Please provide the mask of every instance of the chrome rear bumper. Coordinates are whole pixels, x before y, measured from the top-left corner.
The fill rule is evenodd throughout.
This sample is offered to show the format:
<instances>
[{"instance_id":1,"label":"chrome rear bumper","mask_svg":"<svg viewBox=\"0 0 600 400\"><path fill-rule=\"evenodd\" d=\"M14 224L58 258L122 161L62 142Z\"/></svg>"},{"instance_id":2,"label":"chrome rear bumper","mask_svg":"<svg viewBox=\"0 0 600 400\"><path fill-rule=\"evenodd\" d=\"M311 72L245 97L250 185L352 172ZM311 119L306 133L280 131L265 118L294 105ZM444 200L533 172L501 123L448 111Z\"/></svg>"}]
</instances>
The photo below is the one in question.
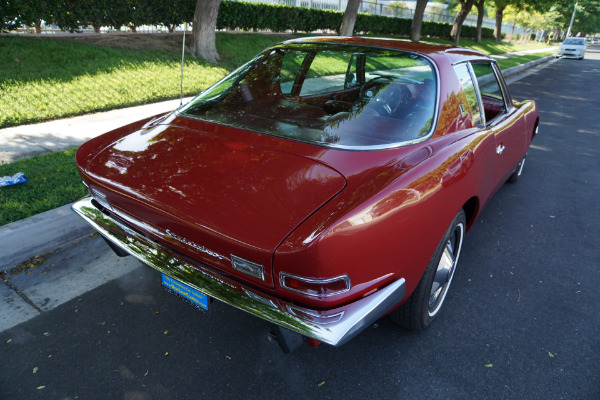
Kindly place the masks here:
<instances>
[{"instance_id":1,"label":"chrome rear bumper","mask_svg":"<svg viewBox=\"0 0 600 400\"><path fill-rule=\"evenodd\" d=\"M325 311L303 308L245 286L202 265L195 263L193 267L185 257L137 232L105 214L92 204L92 197L87 197L74 204L72 209L108 240L149 266L202 292L211 297L270 322L322 342L335 346L344 344L368 327L402 300L405 290L405 279L399 279L373 294L342 307Z\"/></svg>"}]
</instances>

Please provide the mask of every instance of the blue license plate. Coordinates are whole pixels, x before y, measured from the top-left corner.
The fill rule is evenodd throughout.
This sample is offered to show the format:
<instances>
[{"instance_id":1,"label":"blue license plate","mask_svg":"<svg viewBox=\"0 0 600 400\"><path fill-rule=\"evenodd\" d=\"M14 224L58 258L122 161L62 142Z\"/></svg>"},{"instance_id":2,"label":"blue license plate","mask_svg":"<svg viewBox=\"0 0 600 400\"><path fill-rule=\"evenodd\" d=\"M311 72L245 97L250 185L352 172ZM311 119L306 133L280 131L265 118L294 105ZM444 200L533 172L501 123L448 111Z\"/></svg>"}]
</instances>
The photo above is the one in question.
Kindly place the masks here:
<instances>
[{"instance_id":1,"label":"blue license plate","mask_svg":"<svg viewBox=\"0 0 600 400\"><path fill-rule=\"evenodd\" d=\"M182 297L186 300L190 302L195 306L203 310L208 311L208 296L193 288L185 284L162 273L162 284L170 291Z\"/></svg>"}]
</instances>

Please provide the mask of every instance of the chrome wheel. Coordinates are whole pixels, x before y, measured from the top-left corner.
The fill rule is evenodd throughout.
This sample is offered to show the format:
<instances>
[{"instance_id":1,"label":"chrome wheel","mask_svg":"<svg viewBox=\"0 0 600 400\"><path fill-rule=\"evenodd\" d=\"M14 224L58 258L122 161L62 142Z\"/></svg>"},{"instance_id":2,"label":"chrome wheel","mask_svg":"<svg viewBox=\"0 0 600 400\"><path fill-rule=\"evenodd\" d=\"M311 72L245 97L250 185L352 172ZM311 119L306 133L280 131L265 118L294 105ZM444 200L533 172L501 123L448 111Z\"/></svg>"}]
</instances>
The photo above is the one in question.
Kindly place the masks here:
<instances>
[{"instance_id":1,"label":"chrome wheel","mask_svg":"<svg viewBox=\"0 0 600 400\"><path fill-rule=\"evenodd\" d=\"M459 223L454 229L450 237L447 242L440 258L432 284L429 299L428 311L429 317L434 317L440 309L444 300L453 277L460 254L464 233L464 227L463 223Z\"/></svg>"},{"instance_id":2,"label":"chrome wheel","mask_svg":"<svg viewBox=\"0 0 600 400\"><path fill-rule=\"evenodd\" d=\"M391 312L390 316L393 321L405 328L419 331L427 328L438 317L454 275L459 259L467 223L465 213L462 209L455 217L442 237L423 274L417 286L407 301L401 306Z\"/></svg>"}]
</instances>

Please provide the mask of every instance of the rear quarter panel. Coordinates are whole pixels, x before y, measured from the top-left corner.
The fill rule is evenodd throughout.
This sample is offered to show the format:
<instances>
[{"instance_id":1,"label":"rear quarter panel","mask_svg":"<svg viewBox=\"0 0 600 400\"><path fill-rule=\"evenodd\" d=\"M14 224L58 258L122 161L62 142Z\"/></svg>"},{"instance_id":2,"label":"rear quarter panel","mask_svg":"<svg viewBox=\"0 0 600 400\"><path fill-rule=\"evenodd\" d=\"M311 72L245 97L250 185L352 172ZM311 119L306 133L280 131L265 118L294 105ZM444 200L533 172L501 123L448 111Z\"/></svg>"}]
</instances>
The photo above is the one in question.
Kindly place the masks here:
<instances>
[{"instance_id":1,"label":"rear quarter panel","mask_svg":"<svg viewBox=\"0 0 600 400\"><path fill-rule=\"evenodd\" d=\"M368 294L392 280L404 278L407 284L404 301L412 294L444 233L459 210L468 202L475 205L468 222L472 223L478 211L487 201L497 186L494 134L487 130L478 130L469 118L462 116L458 105L466 100L451 63L443 56L435 61L441 76L439 113L435 135L427 141L399 150L386 150L370 154L340 155L334 152L326 152L318 157L329 164L329 160L335 160L347 178L347 187L341 193L311 216L279 246L274 256L274 275L281 271L296 275L318 278L329 278L345 274L351 277L352 287L351 292L318 301L321 307L338 305ZM339 163L339 157L348 157L347 163Z\"/></svg>"},{"instance_id":2,"label":"rear quarter panel","mask_svg":"<svg viewBox=\"0 0 600 400\"><path fill-rule=\"evenodd\" d=\"M351 293L322 300L319 305L333 306L368 294L392 280L404 278L408 284L405 299L409 297L418 283L443 234L454 217L471 197L488 199L494 187L494 159L490 157L495 148L493 136L475 129L470 129L436 138L414 147L413 151L392 163L349 177L346 189L314 214L289 236L278 248L274 257L274 273L282 271L302 276L326 278L347 274L351 278L352 288Z\"/></svg>"}]
</instances>

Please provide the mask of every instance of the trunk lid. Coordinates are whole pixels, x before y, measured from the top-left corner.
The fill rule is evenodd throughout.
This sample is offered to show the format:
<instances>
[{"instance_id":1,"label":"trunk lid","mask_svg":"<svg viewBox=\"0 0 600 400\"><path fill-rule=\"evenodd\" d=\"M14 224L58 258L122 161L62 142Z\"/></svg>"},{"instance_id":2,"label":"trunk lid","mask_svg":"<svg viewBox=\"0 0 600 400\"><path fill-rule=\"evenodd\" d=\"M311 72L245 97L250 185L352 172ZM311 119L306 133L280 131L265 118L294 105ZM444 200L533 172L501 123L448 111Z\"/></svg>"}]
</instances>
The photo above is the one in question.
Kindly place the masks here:
<instances>
[{"instance_id":1,"label":"trunk lid","mask_svg":"<svg viewBox=\"0 0 600 400\"><path fill-rule=\"evenodd\" d=\"M89 179L89 187L103 194L118 215L136 225L146 233L193 258L222 271L268 287L273 287L272 257L275 249L287 235L312 213L344 188L346 182L343 176L331 168L316 161L299 155L229 138L224 135L168 125L158 125L148 129L142 129L129 134L103 148L85 166L84 173ZM232 268L231 255L262 265L264 269L264 279L255 278Z\"/></svg>"}]
</instances>

